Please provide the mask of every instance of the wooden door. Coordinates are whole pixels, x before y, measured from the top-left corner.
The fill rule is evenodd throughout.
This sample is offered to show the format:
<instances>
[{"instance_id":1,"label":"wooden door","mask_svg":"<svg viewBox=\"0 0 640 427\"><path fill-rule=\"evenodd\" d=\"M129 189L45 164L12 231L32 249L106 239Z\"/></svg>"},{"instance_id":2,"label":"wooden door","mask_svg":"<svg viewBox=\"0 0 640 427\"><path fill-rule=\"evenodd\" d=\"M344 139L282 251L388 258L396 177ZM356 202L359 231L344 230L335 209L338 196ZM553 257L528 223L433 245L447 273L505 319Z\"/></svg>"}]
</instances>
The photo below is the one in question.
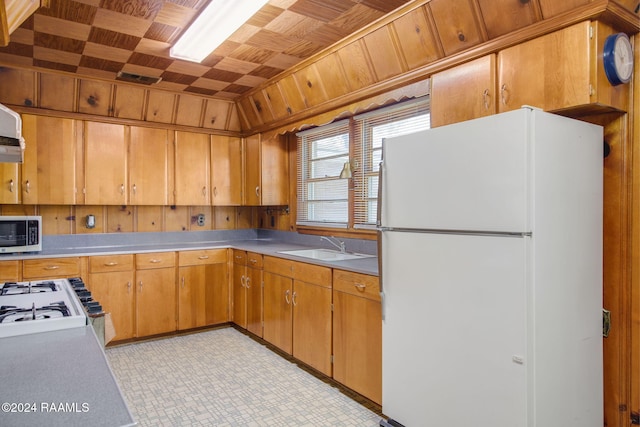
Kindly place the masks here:
<instances>
[{"instance_id":1,"label":"wooden door","mask_svg":"<svg viewBox=\"0 0 640 427\"><path fill-rule=\"evenodd\" d=\"M156 268L158 269L137 270L136 275L136 321L137 331L136 336L141 337L174 331L176 330L176 299L175 268Z\"/></svg>"},{"instance_id":2,"label":"wooden door","mask_svg":"<svg viewBox=\"0 0 640 427\"><path fill-rule=\"evenodd\" d=\"M242 139L235 137L213 136L211 144L211 155L212 199L213 205L242 205Z\"/></svg>"},{"instance_id":3,"label":"wooden door","mask_svg":"<svg viewBox=\"0 0 640 427\"><path fill-rule=\"evenodd\" d=\"M94 300L99 301L105 312L110 313L116 334L114 338L115 341L133 338L135 330L135 314L134 282L133 271L115 271L117 272L91 273L89 277L89 286Z\"/></svg>"},{"instance_id":4,"label":"wooden door","mask_svg":"<svg viewBox=\"0 0 640 427\"><path fill-rule=\"evenodd\" d=\"M280 136L276 136L261 142L261 198L260 203L265 206L280 205L288 205L289 188L288 155L286 139Z\"/></svg>"},{"instance_id":5,"label":"wooden door","mask_svg":"<svg viewBox=\"0 0 640 427\"><path fill-rule=\"evenodd\" d=\"M246 295L246 311L247 325L246 327L248 331L260 337L263 337L263 325L262 320L263 303L262 296L263 286L262 270L260 269L247 266L246 274L247 278Z\"/></svg>"},{"instance_id":6,"label":"wooden door","mask_svg":"<svg viewBox=\"0 0 640 427\"><path fill-rule=\"evenodd\" d=\"M292 354L292 311L291 307L292 287L292 279L269 272L264 272L264 319L263 338L267 341L289 354Z\"/></svg>"},{"instance_id":7,"label":"wooden door","mask_svg":"<svg viewBox=\"0 0 640 427\"><path fill-rule=\"evenodd\" d=\"M179 268L178 297L178 330L188 329L206 325L205 308L205 298L206 276L205 266L185 266Z\"/></svg>"},{"instance_id":8,"label":"wooden door","mask_svg":"<svg viewBox=\"0 0 640 427\"><path fill-rule=\"evenodd\" d=\"M127 190L127 146L125 138L125 126L117 124L93 122L86 121L85 126L84 142L85 152L85 205L128 205Z\"/></svg>"},{"instance_id":9,"label":"wooden door","mask_svg":"<svg viewBox=\"0 0 640 427\"><path fill-rule=\"evenodd\" d=\"M23 136L27 142L24 155L24 162L21 166L22 170L22 203L27 204L43 204L72 205L76 203L76 194L77 190L76 179L76 121L68 119L44 116L23 115Z\"/></svg>"},{"instance_id":10,"label":"wooden door","mask_svg":"<svg viewBox=\"0 0 640 427\"><path fill-rule=\"evenodd\" d=\"M201 206L210 204L210 136L206 134L179 131L175 131L175 201L176 205Z\"/></svg>"},{"instance_id":11,"label":"wooden door","mask_svg":"<svg viewBox=\"0 0 640 427\"><path fill-rule=\"evenodd\" d=\"M129 200L132 205L156 205L165 206L169 204L169 149L168 130L131 126L130 130L128 151L129 171Z\"/></svg>"},{"instance_id":12,"label":"wooden door","mask_svg":"<svg viewBox=\"0 0 640 427\"><path fill-rule=\"evenodd\" d=\"M431 77L431 127L441 126L490 115L496 113L496 56L492 54L436 74Z\"/></svg>"},{"instance_id":13,"label":"wooden door","mask_svg":"<svg viewBox=\"0 0 640 427\"><path fill-rule=\"evenodd\" d=\"M234 263L233 270L233 298L234 302L233 307L233 322L246 330L247 326L246 293L246 271L247 269L244 263Z\"/></svg>"},{"instance_id":14,"label":"wooden door","mask_svg":"<svg viewBox=\"0 0 640 427\"><path fill-rule=\"evenodd\" d=\"M292 302L293 310L293 356L312 367L327 375L331 376L331 353L332 347L331 343L332 333L331 327L332 323L331 306L331 288L312 284L301 281L295 280L293 286Z\"/></svg>"},{"instance_id":15,"label":"wooden door","mask_svg":"<svg viewBox=\"0 0 640 427\"><path fill-rule=\"evenodd\" d=\"M244 143L244 196L243 205L253 206L261 204L261 173L260 134L245 138Z\"/></svg>"},{"instance_id":16,"label":"wooden door","mask_svg":"<svg viewBox=\"0 0 640 427\"><path fill-rule=\"evenodd\" d=\"M20 203L20 192L19 163L0 163L0 204L16 204Z\"/></svg>"}]
</instances>

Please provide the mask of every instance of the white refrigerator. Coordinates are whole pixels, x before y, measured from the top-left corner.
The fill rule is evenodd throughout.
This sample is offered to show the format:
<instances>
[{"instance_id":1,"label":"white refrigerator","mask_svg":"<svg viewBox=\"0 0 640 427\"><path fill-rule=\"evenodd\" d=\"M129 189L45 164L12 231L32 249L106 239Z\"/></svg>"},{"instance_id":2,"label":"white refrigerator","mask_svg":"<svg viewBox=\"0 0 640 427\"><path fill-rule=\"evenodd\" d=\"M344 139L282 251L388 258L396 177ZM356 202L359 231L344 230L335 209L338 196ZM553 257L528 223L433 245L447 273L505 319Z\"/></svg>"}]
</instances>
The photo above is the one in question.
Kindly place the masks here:
<instances>
[{"instance_id":1,"label":"white refrigerator","mask_svg":"<svg viewBox=\"0 0 640 427\"><path fill-rule=\"evenodd\" d=\"M523 109L384 140L380 184L379 233L383 322L382 426L444 427L603 427L602 331L602 258L603 136L602 127L529 108Z\"/></svg>"}]
</instances>

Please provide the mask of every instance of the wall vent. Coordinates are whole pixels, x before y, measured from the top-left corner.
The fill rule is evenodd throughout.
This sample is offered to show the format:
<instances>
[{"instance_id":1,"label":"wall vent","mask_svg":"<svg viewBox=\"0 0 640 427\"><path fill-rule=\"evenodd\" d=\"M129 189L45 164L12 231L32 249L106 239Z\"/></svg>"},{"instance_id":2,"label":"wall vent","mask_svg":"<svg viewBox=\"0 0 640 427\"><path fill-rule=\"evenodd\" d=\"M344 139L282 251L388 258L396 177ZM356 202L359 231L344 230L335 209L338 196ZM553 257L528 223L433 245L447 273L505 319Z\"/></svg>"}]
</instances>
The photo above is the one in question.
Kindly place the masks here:
<instances>
[{"instance_id":1,"label":"wall vent","mask_svg":"<svg viewBox=\"0 0 640 427\"><path fill-rule=\"evenodd\" d=\"M160 77L145 76L141 75L124 72L120 71L117 75L116 80L118 80L133 83L148 85L156 84L163 79Z\"/></svg>"}]
</instances>

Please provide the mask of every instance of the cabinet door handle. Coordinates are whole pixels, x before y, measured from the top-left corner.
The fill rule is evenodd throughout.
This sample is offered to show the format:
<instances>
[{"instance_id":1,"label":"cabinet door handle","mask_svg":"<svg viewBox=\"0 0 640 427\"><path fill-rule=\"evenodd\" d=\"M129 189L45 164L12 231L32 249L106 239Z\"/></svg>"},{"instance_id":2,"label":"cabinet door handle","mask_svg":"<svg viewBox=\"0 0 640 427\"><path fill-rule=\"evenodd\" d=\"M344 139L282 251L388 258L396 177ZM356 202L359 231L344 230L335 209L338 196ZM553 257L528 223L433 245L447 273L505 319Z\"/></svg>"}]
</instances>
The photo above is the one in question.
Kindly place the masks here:
<instances>
[{"instance_id":1,"label":"cabinet door handle","mask_svg":"<svg viewBox=\"0 0 640 427\"><path fill-rule=\"evenodd\" d=\"M28 193L30 192L30 182L28 179L25 184L25 192Z\"/></svg>"},{"instance_id":2,"label":"cabinet door handle","mask_svg":"<svg viewBox=\"0 0 640 427\"><path fill-rule=\"evenodd\" d=\"M256 186L255 191L256 196L258 197L260 196L259 192L260 188L259 186Z\"/></svg>"},{"instance_id":3,"label":"cabinet door handle","mask_svg":"<svg viewBox=\"0 0 640 427\"><path fill-rule=\"evenodd\" d=\"M485 110L489 110L489 102L491 97L488 89L485 89L483 93L483 103Z\"/></svg>"},{"instance_id":4,"label":"cabinet door handle","mask_svg":"<svg viewBox=\"0 0 640 427\"><path fill-rule=\"evenodd\" d=\"M354 286L358 291L363 292L365 291L367 285L359 283L354 283Z\"/></svg>"},{"instance_id":5,"label":"cabinet door handle","mask_svg":"<svg viewBox=\"0 0 640 427\"><path fill-rule=\"evenodd\" d=\"M130 293L132 284L130 280L128 283L127 281L127 291L128 295Z\"/></svg>"},{"instance_id":6,"label":"cabinet door handle","mask_svg":"<svg viewBox=\"0 0 640 427\"><path fill-rule=\"evenodd\" d=\"M185 285L185 279L184 275L181 279L181 288L184 289Z\"/></svg>"},{"instance_id":7,"label":"cabinet door handle","mask_svg":"<svg viewBox=\"0 0 640 427\"><path fill-rule=\"evenodd\" d=\"M246 289L249 289L250 287L250 277L246 277L245 282Z\"/></svg>"},{"instance_id":8,"label":"cabinet door handle","mask_svg":"<svg viewBox=\"0 0 640 427\"><path fill-rule=\"evenodd\" d=\"M292 297L292 303L295 307L297 305L296 298L297 294L298 293L294 291Z\"/></svg>"},{"instance_id":9,"label":"cabinet door handle","mask_svg":"<svg viewBox=\"0 0 640 427\"><path fill-rule=\"evenodd\" d=\"M502 104L506 106L507 104L508 92L506 84L503 84L500 89L501 99Z\"/></svg>"},{"instance_id":10,"label":"cabinet door handle","mask_svg":"<svg viewBox=\"0 0 640 427\"><path fill-rule=\"evenodd\" d=\"M290 290L286 290L285 293L285 300L287 304L290 304L291 302L289 298Z\"/></svg>"},{"instance_id":11,"label":"cabinet door handle","mask_svg":"<svg viewBox=\"0 0 640 427\"><path fill-rule=\"evenodd\" d=\"M209 256L207 255L202 255L198 257L198 259L203 260L209 259Z\"/></svg>"},{"instance_id":12,"label":"cabinet door handle","mask_svg":"<svg viewBox=\"0 0 640 427\"><path fill-rule=\"evenodd\" d=\"M121 194L124 195L125 191L125 187L124 184L121 184L120 189Z\"/></svg>"},{"instance_id":13,"label":"cabinet door handle","mask_svg":"<svg viewBox=\"0 0 640 427\"><path fill-rule=\"evenodd\" d=\"M60 268L60 267L56 265L54 265L50 266L44 267L45 270L56 270Z\"/></svg>"},{"instance_id":14,"label":"cabinet door handle","mask_svg":"<svg viewBox=\"0 0 640 427\"><path fill-rule=\"evenodd\" d=\"M235 258L238 259L238 260L244 258L242 256L236 255Z\"/></svg>"},{"instance_id":15,"label":"cabinet door handle","mask_svg":"<svg viewBox=\"0 0 640 427\"><path fill-rule=\"evenodd\" d=\"M206 187L205 185L202 189L202 194L205 198L206 196Z\"/></svg>"},{"instance_id":16,"label":"cabinet door handle","mask_svg":"<svg viewBox=\"0 0 640 427\"><path fill-rule=\"evenodd\" d=\"M104 263L104 265L105 266L109 267L118 265L118 263L116 262L108 262Z\"/></svg>"},{"instance_id":17,"label":"cabinet door handle","mask_svg":"<svg viewBox=\"0 0 640 427\"><path fill-rule=\"evenodd\" d=\"M137 188L136 184L133 184L132 191L134 195L136 194Z\"/></svg>"},{"instance_id":18,"label":"cabinet door handle","mask_svg":"<svg viewBox=\"0 0 640 427\"><path fill-rule=\"evenodd\" d=\"M143 289L143 283L141 280L139 283L139 289L141 293Z\"/></svg>"},{"instance_id":19,"label":"cabinet door handle","mask_svg":"<svg viewBox=\"0 0 640 427\"><path fill-rule=\"evenodd\" d=\"M160 259L152 259L148 262L153 263L159 263L163 261Z\"/></svg>"},{"instance_id":20,"label":"cabinet door handle","mask_svg":"<svg viewBox=\"0 0 640 427\"><path fill-rule=\"evenodd\" d=\"M213 194L215 198L217 195L217 186L213 188Z\"/></svg>"},{"instance_id":21,"label":"cabinet door handle","mask_svg":"<svg viewBox=\"0 0 640 427\"><path fill-rule=\"evenodd\" d=\"M256 264L257 262L257 260L255 259L251 259L249 260L252 264Z\"/></svg>"},{"instance_id":22,"label":"cabinet door handle","mask_svg":"<svg viewBox=\"0 0 640 427\"><path fill-rule=\"evenodd\" d=\"M240 279L241 285L242 288L246 287L245 279L246 281L246 279L244 275L242 275Z\"/></svg>"},{"instance_id":23,"label":"cabinet door handle","mask_svg":"<svg viewBox=\"0 0 640 427\"><path fill-rule=\"evenodd\" d=\"M9 183L9 191L12 192L13 192L14 186L14 182L12 178Z\"/></svg>"}]
</instances>

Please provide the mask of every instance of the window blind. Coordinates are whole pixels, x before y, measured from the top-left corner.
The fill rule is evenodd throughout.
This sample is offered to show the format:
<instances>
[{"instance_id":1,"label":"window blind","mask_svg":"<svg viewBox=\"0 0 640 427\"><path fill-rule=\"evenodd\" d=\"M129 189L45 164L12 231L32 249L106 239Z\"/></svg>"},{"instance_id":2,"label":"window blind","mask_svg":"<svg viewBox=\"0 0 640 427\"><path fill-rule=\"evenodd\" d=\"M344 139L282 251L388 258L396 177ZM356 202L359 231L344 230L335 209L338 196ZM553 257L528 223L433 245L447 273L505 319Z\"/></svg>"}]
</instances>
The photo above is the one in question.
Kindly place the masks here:
<instances>
[{"instance_id":1,"label":"window blind","mask_svg":"<svg viewBox=\"0 0 640 427\"><path fill-rule=\"evenodd\" d=\"M333 124L304 131L298 133L298 166L297 192L298 196L297 219L297 225L310 225L347 228L348 222L348 180L338 178L344 165L349 159L349 120L344 120Z\"/></svg>"},{"instance_id":2,"label":"window blind","mask_svg":"<svg viewBox=\"0 0 640 427\"><path fill-rule=\"evenodd\" d=\"M383 139L424 130L430 128L429 102L428 97L423 97L359 115L354 117L354 159L353 163L354 195L354 228L372 228L376 226L379 164L381 160Z\"/></svg>"}]
</instances>

